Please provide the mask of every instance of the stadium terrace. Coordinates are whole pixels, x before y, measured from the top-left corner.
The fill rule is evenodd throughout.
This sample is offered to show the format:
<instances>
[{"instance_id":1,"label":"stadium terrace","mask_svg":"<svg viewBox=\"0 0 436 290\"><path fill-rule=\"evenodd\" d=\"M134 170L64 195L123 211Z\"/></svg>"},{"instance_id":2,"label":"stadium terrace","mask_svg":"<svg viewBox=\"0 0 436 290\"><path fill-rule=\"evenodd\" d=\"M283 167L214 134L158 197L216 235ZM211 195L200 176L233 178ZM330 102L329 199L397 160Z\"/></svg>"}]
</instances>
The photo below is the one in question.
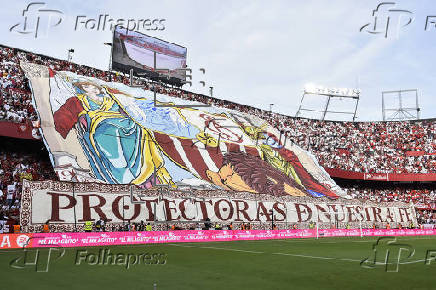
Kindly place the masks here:
<instances>
[{"instance_id":1,"label":"stadium terrace","mask_svg":"<svg viewBox=\"0 0 436 290\"><path fill-rule=\"evenodd\" d=\"M365 182L364 179L383 180L376 174L404 174L410 181L419 180L424 176L429 176L430 181L435 170L434 150L435 146L434 141L435 125L433 120L425 120L414 122L346 122L322 121L284 116L250 107L196 94L177 88L167 86L143 79L139 80L147 89L156 89L163 95L196 101L255 115L267 120L279 129L280 139L285 138L286 142L293 143L311 151L328 172L336 173L339 183L349 196L359 199L388 202L393 201L415 202L419 224L429 224L433 223L434 188L433 184L401 185L390 182ZM31 93L24 74L20 66L21 61L30 62L49 66L54 71L69 71L88 76L96 77L102 80L128 84L128 77L118 73L107 72L28 52L3 46L0 55L3 77L1 81L2 90L0 104L3 108L0 132L4 136L2 159L2 173L15 168L12 174L2 175L3 205L3 214L5 229L13 231L13 224L19 222L19 214L22 183L22 179L43 180L58 180L47 158L28 150L28 144L38 144L39 150L45 150L39 140L39 120L31 102ZM26 157L17 162L11 159L16 153ZM177 228L195 228L195 224L179 224ZM377 222L376 227L385 227L386 222ZM345 227L346 222L338 221L337 226ZM12 146L12 140L23 140ZM282 228L287 226L278 222L277 226ZM356 184L352 179L363 180Z\"/></svg>"},{"instance_id":2,"label":"stadium terrace","mask_svg":"<svg viewBox=\"0 0 436 290\"><path fill-rule=\"evenodd\" d=\"M0 44L0 267L2 289L251 289L430 289L435 283L436 253L436 118L421 119L421 105L432 101L425 94L421 102L421 92L431 92L431 60L436 21L417 3L336 3L285 1L215 2L195 3L105 1L97 4L70 1L10 3L3 10L4 44ZM374 90L389 85L391 90L381 92L382 122L361 113L376 105ZM235 97L245 93L247 103L228 102L227 90ZM81 60L103 65L109 64L107 71L79 64ZM282 112L298 105L295 115L275 113L272 106ZM51 57L67 52L66 60ZM206 69L216 80L206 79ZM304 83L300 96L293 94ZM71 19L69 28L62 20ZM350 121L337 121L348 115ZM355 109L347 111L352 101Z\"/></svg>"}]
</instances>

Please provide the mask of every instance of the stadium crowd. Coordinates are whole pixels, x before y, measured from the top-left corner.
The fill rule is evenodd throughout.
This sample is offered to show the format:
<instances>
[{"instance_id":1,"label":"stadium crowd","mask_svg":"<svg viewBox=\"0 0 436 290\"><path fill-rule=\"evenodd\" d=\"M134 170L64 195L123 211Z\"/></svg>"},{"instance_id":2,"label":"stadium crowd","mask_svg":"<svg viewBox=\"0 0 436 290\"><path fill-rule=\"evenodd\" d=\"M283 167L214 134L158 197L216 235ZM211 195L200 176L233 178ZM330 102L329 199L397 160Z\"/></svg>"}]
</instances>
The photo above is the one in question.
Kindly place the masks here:
<instances>
[{"instance_id":1,"label":"stadium crowd","mask_svg":"<svg viewBox=\"0 0 436 290\"><path fill-rule=\"evenodd\" d=\"M19 217L20 197L23 179L36 180L57 180L56 175L50 163L47 151L42 143L38 141L26 140L4 137L0 137L0 173L0 220L13 220L18 221ZM434 183L417 185L413 184L394 185L381 182L377 184L371 183L363 184L357 183L339 184L353 199L368 200L374 202L411 202L427 209L426 211L420 211L419 215L421 222L433 221L434 216L436 221L436 214L433 214L429 205L436 202L436 187ZM161 225L162 229L167 225ZM436 209L436 205L432 206Z\"/></svg>"},{"instance_id":2,"label":"stadium crowd","mask_svg":"<svg viewBox=\"0 0 436 290\"><path fill-rule=\"evenodd\" d=\"M51 165L48 158L48 154L43 144L38 141L23 140L4 137L0 137L0 220L9 219L18 220L22 185L23 179L34 180L56 180L57 178Z\"/></svg>"},{"instance_id":3,"label":"stadium crowd","mask_svg":"<svg viewBox=\"0 0 436 290\"><path fill-rule=\"evenodd\" d=\"M436 122L429 120L414 122L346 122L323 121L290 117L258 109L252 107L193 93L144 80L140 80L146 89L156 89L161 93L194 101L210 104L256 115L267 120L286 135L288 140L312 152L323 167L341 169L349 171L369 173L436 173L436 142L434 138L436 131ZM22 60L45 65L56 71L68 70L83 75L95 77L107 81L129 83L129 78L121 74L104 71L11 48L0 46L0 67L1 77L0 105L3 109L0 113L0 118L16 122L24 122L36 120L37 116L31 105L30 90L22 70L19 65Z\"/></svg>"},{"instance_id":4,"label":"stadium crowd","mask_svg":"<svg viewBox=\"0 0 436 290\"><path fill-rule=\"evenodd\" d=\"M436 200L436 187L433 185L401 185L403 186L389 184L379 187L366 185L354 184L349 186L345 186L341 185L341 188L345 190L353 199L361 199L376 202L405 202L407 203L412 202L415 204L428 204Z\"/></svg>"},{"instance_id":5,"label":"stadium crowd","mask_svg":"<svg viewBox=\"0 0 436 290\"><path fill-rule=\"evenodd\" d=\"M147 80L137 80L148 89L156 89L160 93L252 114L267 120L286 135L288 142L293 142L313 153L321 165L327 168L334 168L357 172L372 173L436 173L436 142L434 138L436 131L436 123L431 120L411 122L345 122L323 121L290 117L231 102L193 93L177 88L170 87ZM0 120L18 123L27 123L37 120L37 115L31 103L31 93L28 83L20 66L20 61L27 61L45 65L56 71L70 71L83 75L95 77L107 81L129 83L129 78L122 74L104 71L11 48L0 45ZM19 145L17 140L12 141L1 136L0 161L0 218L18 218L19 203L22 180L25 178L34 180L57 179L48 159L47 153L39 154L45 150L40 142L33 143L34 150L30 150L28 145ZM435 199L436 190L427 188L406 188L402 187L377 189L355 186L346 188L351 197L379 202L386 201L398 201L424 203ZM431 213L421 212L422 221L433 217Z\"/></svg>"},{"instance_id":6,"label":"stadium crowd","mask_svg":"<svg viewBox=\"0 0 436 290\"><path fill-rule=\"evenodd\" d=\"M432 224L436 224L436 212L435 212L431 210L417 210L416 215L417 213L417 220L419 224L428 224L426 225Z\"/></svg>"}]
</instances>

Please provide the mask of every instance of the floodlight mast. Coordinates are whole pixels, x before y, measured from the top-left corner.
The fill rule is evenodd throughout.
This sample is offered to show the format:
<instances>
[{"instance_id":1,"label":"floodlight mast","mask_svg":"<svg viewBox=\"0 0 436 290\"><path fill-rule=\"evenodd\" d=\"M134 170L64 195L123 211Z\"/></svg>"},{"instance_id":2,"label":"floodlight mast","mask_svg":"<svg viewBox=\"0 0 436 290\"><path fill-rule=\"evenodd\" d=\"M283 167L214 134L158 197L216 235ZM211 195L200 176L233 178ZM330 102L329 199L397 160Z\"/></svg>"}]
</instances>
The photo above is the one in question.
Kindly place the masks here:
<instances>
[{"instance_id":1,"label":"floodlight mast","mask_svg":"<svg viewBox=\"0 0 436 290\"><path fill-rule=\"evenodd\" d=\"M421 109L419 105L418 89L407 89L405 90L383 91L382 94L382 109L383 121L397 121L416 120L420 120L420 113ZM408 92L415 92L415 107L403 107L403 99L404 93ZM386 96L393 94L398 96L398 107L392 108L386 108L385 101ZM388 116L387 115L388 112L392 112L392 114Z\"/></svg>"},{"instance_id":2,"label":"floodlight mast","mask_svg":"<svg viewBox=\"0 0 436 290\"><path fill-rule=\"evenodd\" d=\"M73 50L72 48L68 50L67 53L67 60L68 62L72 62L72 58L74 53L74 48Z\"/></svg>"},{"instance_id":3,"label":"floodlight mast","mask_svg":"<svg viewBox=\"0 0 436 290\"><path fill-rule=\"evenodd\" d=\"M360 96L360 90L356 89L332 89L317 87L311 87L309 88L305 88L300 102L299 108L295 116L295 117L299 117L302 111L318 112L322 114L321 120L325 120L327 113L352 115L352 121L355 122ZM326 104L322 110L318 110L306 108L303 105L306 94L307 95L328 96ZM331 99L335 99L333 98L338 98L342 100L343 98L347 99L351 99L356 101L353 111L341 111L329 110L330 104Z\"/></svg>"}]
</instances>

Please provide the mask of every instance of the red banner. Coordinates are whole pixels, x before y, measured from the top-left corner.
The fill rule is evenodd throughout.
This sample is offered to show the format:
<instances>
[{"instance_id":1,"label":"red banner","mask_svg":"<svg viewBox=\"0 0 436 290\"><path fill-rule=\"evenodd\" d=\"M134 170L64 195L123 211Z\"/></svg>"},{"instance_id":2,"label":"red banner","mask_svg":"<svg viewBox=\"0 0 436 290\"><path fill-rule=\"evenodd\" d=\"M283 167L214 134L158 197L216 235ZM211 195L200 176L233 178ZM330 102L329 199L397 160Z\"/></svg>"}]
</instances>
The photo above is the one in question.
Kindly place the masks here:
<instances>
[{"instance_id":1,"label":"red banner","mask_svg":"<svg viewBox=\"0 0 436 290\"><path fill-rule=\"evenodd\" d=\"M407 151L406 154L406 156L421 156L426 154L426 152L424 151Z\"/></svg>"},{"instance_id":2,"label":"red banner","mask_svg":"<svg viewBox=\"0 0 436 290\"><path fill-rule=\"evenodd\" d=\"M436 155L436 152L428 153L430 152L420 151L407 151L406 154L406 156L415 156L432 155Z\"/></svg>"},{"instance_id":3,"label":"red banner","mask_svg":"<svg viewBox=\"0 0 436 290\"><path fill-rule=\"evenodd\" d=\"M364 179L367 180L387 181L389 181L389 177L387 173L364 173Z\"/></svg>"},{"instance_id":4,"label":"red banner","mask_svg":"<svg viewBox=\"0 0 436 290\"><path fill-rule=\"evenodd\" d=\"M428 174L416 173L367 173L348 171L340 169L330 168L325 168L328 174L332 177L347 179L371 180L378 181L436 181L436 173L426 173Z\"/></svg>"},{"instance_id":5,"label":"red banner","mask_svg":"<svg viewBox=\"0 0 436 290\"><path fill-rule=\"evenodd\" d=\"M8 137L24 139L41 139L37 128L33 128L32 123L28 122L29 123L16 123L8 121L0 121L0 136L4 136Z\"/></svg>"},{"instance_id":6,"label":"red banner","mask_svg":"<svg viewBox=\"0 0 436 290\"><path fill-rule=\"evenodd\" d=\"M394 236L411 236L432 235L436 235L436 230L432 229L351 229L318 229L299 229L295 230L193 230L171 231L129 232L68 233L46 233L24 234L12 234L0 235L0 248L7 249L27 247L29 248L44 247L74 247L97 246L124 245L187 242L205 242L228 241L251 240L286 239L324 237Z\"/></svg>"},{"instance_id":7,"label":"red banner","mask_svg":"<svg viewBox=\"0 0 436 290\"><path fill-rule=\"evenodd\" d=\"M0 249L11 249L16 248L31 247L31 240L32 234L0 234Z\"/></svg>"}]
</instances>

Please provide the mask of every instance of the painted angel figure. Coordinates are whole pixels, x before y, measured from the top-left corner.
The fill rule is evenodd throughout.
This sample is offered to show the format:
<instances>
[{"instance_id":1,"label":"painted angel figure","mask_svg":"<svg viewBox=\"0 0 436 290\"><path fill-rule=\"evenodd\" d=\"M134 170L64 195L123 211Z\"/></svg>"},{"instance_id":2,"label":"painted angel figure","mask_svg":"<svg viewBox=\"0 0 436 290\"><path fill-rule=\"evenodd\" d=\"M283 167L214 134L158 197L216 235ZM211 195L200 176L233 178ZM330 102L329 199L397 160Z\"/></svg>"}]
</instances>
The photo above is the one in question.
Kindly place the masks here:
<instances>
[{"instance_id":1,"label":"painted angel figure","mask_svg":"<svg viewBox=\"0 0 436 290\"><path fill-rule=\"evenodd\" d=\"M71 129L77 124L78 138L83 150L87 157L97 179L104 180L109 183L124 183L143 184L150 180L154 173L161 184L172 184L171 177L163 165L163 158L149 131L131 119L112 95L120 92L103 87L91 82L74 82L73 86L77 92L76 96L70 97L54 114L55 129L64 139Z\"/></svg>"}]
</instances>

